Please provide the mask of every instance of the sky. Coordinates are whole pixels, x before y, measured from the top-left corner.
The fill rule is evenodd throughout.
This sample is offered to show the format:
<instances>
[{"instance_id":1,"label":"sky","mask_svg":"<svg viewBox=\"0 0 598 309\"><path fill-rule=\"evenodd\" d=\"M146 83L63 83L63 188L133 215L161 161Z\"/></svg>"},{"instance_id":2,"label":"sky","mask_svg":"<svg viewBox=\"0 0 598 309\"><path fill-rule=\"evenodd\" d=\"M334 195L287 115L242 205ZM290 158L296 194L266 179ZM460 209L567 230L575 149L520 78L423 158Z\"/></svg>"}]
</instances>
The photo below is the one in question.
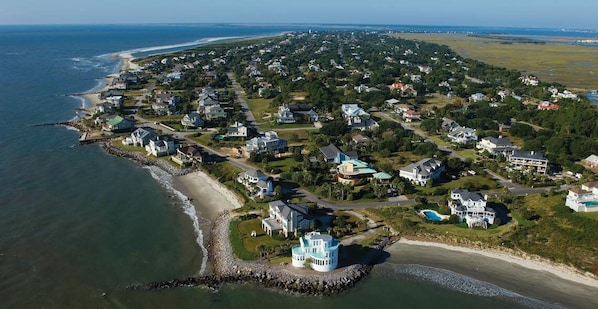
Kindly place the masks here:
<instances>
[{"instance_id":1,"label":"sky","mask_svg":"<svg viewBox=\"0 0 598 309\"><path fill-rule=\"evenodd\" d=\"M253 23L368 24L425 25L517 27L581 29L598 30L598 0L378 0L291 0L98 0L4 0L0 8L0 24L113 24L136 23Z\"/></svg>"}]
</instances>

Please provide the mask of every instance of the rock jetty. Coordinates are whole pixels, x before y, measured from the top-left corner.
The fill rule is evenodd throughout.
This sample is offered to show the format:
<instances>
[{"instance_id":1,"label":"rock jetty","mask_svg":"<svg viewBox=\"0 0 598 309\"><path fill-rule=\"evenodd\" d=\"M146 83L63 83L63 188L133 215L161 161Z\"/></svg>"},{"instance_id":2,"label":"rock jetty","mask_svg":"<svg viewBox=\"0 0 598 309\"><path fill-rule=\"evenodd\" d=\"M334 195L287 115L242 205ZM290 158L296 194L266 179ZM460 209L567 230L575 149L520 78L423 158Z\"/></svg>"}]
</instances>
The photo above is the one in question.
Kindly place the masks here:
<instances>
[{"instance_id":1,"label":"rock jetty","mask_svg":"<svg viewBox=\"0 0 598 309\"><path fill-rule=\"evenodd\" d=\"M149 158L140 153L127 151L121 148L115 146L110 142L104 142L100 143L101 147L109 154L119 157L126 158L137 162L145 166L156 166L160 168L169 174L173 176L179 176L187 174L196 170L194 168L190 168L180 169L176 167L169 164L163 160L153 159L155 158Z\"/></svg>"},{"instance_id":2,"label":"rock jetty","mask_svg":"<svg viewBox=\"0 0 598 309\"><path fill-rule=\"evenodd\" d=\"M266 263L241 261L234 254L229 239L229 232L230 222L234 216L226 210L218 216L214 223L208 248L209 252L209 258L213 265L213 274L185 279L178 279L141 285L133 285L126 288L130 290L159 290L177 287L194 286L203 286L214 289L225 283L255 283L267 288L274 288L285 292L319 296L325 296L337 294L353 287L371 271L373 262L379 258L379 253L391 242L390 238L382 242L367 255L362 263L349 266L327 273L318 273L314 271L304 270L300 272L291 270L292 266L275 266Z\"/></svg>"}]
</instances>

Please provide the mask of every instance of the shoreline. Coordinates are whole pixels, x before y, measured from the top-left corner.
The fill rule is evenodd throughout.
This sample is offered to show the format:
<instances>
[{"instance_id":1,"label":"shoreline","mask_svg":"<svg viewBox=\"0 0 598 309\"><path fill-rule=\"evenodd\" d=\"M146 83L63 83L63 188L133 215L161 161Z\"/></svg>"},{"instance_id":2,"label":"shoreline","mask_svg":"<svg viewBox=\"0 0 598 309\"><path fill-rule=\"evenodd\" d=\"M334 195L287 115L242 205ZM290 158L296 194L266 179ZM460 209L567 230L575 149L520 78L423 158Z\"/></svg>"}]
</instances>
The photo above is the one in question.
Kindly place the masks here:
<instances>
[{"instance_id":1,"label":"shoreline","mask_svg":"<svg viewBox=\"0 0 598 309\"><path fill-rule=\"evenodd\" d=\"M598 280L592 276L585 275L575 268L559 263L553 262L537 257L528 255L520 256L500 250L490 248L478 249L438 242L423 240L415 240L407 238L402 238L395 244L391 245L391 250L400 245L418 246L436 248L470 254L477 254L486 257L503 261L511 264L515 264L530 270L547 272L560 278L590 287L598 288Z\"/></svg>"}]
</instances>

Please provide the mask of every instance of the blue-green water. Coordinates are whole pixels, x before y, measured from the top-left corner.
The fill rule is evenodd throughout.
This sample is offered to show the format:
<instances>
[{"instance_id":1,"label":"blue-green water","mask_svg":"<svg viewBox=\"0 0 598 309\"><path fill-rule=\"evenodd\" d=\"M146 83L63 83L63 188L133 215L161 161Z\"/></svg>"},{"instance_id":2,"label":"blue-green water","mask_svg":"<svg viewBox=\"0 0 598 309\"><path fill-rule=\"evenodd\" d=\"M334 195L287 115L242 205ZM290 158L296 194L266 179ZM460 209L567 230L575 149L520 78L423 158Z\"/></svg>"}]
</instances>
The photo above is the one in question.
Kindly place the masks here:
<instances>
[{"instance_id":1,"label":"blue-green water","mask_svg":"<svg viewBox=\"0 0 598 309\"><path fill-rule=\"evenodd\" d=\"M437 306L460 308L467 307L503 308L515 306L508 293L486 294L482 291L498 289L453 273L451 279L460 278L473 287L465 289L447 284L440 270L427 269L425 276L415 267L401 265L403 261L392 258L357 288L339 296L326 298L292 296L248 285L230 285L217 292L196 288L188 288L159 292L124 292L125 285L192 276L200 272L204 258L202 238L196 227L199 222L171 188L169 177L122 159L107 155L97 146L77 146L78 132L62 127L33 125L73 119L83 101L68 95L84 92L98 86L98 79L117 70L118 64L110 55L123 50L142 50L155 46L171 46L208 38L273 34L289 30L307 30L308 26L159 25L121 26L0 26L0 182L0 308L86 308L91 307L156 308L221 308L267 306L335 308L341 306L352 308L368 306L418 308Z\"/></svg>"}]
</instances>

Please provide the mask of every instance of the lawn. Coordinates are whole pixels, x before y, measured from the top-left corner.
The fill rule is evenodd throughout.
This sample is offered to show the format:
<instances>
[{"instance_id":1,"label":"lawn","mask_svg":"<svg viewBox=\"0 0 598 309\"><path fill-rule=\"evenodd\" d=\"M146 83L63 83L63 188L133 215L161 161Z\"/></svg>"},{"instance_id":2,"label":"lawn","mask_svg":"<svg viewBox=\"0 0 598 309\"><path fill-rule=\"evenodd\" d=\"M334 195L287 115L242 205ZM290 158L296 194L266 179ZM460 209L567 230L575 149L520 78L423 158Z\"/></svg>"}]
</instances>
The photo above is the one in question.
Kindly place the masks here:
<instances>
[{"instance_id":1,"label":"lawn","mask_svg":"<svg viewBox=\"0 0 598 309\"><path fill-rule=\"evenodd\" d=\"M273 169L276 168L280 169L283 173L287 173L291 171L291 167L297 167L302 163L295 161L295 159L291 157L287 157L289 158L279 159L268 162L268 166Z\"/></svg>"},{"instance_id":2,"label":"lawn","mask_svg":"<svg viewBox=\"0 0 598 309\"><path fill-rule=\"evenodd\" d=\"M576 214L578 214L578 215L590 218L596 220L598 220L598 212L581 212Z\"/></svg>"},{"instance_id":3,"label":"lawn","mask_svg":"<svg viewBox=\"0 0 598 309\"><path fill-rule=\"evenodd\" d=\"M309 135L310 131L308 130L304 130L298 129L300 130L278 131L277 133L279 137L280 138L288 140L291 144L297 143L301 143L309 141Z\"/></svg>"},{"instance_id":4,"label":"lawn","mask_svg":"<svg viewBox=\"0 0 598 309\"><path fill-rule=\"evenodd\" d=\"M247 99L247 104L249 108L252 112L257 122L261 122L265 113L271 113L276 112L276 109L272 109L270 108L270 104L272 101L272 99Z\"/></svg>"},{"instance_id":5,"label":"lawn","mask_svg":"<svg viewBox=\"0 0 598 309\"><path fill-rule=\"evenodd\" d=\"M294 129L298 128L299 129L303 128L310 129L315 129L314 125L311 123L301 123L283 124L279 124L275 123L272 121L268 121L260 124L259 127L263 129Z\"/></svg>"},{"instance_id":6,"label":"lawn","mask_svg":"<svg viewBox=\"0 0 598 309\"><path fill-rule=\"evenodd\" d=\"M244 260L250 260L254 259L258 256L257 245L264 245L268 248L272 249L287 245L296 244L299 242L283 239L276 239L267 235L262 229L261 224L261 219L256 218L244 221L232 221L230 227L231 243L233 246L233 250L238 257ZM252 230L256 232L256 237L251 237Z\"/></svg>"},{"instance_id":7,"label":"lawn","mask_svg":"<svg viewBox=\"0 0 598 309\"><path fill-rule=\"evenodd\" d=\"M598 82L593 75L598 69L598 59L596 55L596 48L572 45L574 38L565 38L564 44L541 44L521 43L505 44L505 40L477 37L455 34L398 34L402 38L419 40L446 45L465 58L470 58L494 65L524 72L538 76L542 80L556 82L577 88L592 89L598 88Z\"/></svg>"},{"instance_id":8,"label":"lawn","mask_svg":"<svg viewBox=\"0 0 598 309\"><path fill-rule=\"evenodd\" d=\"M428 187L416 186L416 190L426 195L430 195L442 190L447 191L462 188L470 188L475 191L482 190L490 190L497 189L501 186L495 181L485 176L479 175L473 176L467 176L459 178L459 179L436 185L430 188Z\"/></svg>"}]
</instances>

